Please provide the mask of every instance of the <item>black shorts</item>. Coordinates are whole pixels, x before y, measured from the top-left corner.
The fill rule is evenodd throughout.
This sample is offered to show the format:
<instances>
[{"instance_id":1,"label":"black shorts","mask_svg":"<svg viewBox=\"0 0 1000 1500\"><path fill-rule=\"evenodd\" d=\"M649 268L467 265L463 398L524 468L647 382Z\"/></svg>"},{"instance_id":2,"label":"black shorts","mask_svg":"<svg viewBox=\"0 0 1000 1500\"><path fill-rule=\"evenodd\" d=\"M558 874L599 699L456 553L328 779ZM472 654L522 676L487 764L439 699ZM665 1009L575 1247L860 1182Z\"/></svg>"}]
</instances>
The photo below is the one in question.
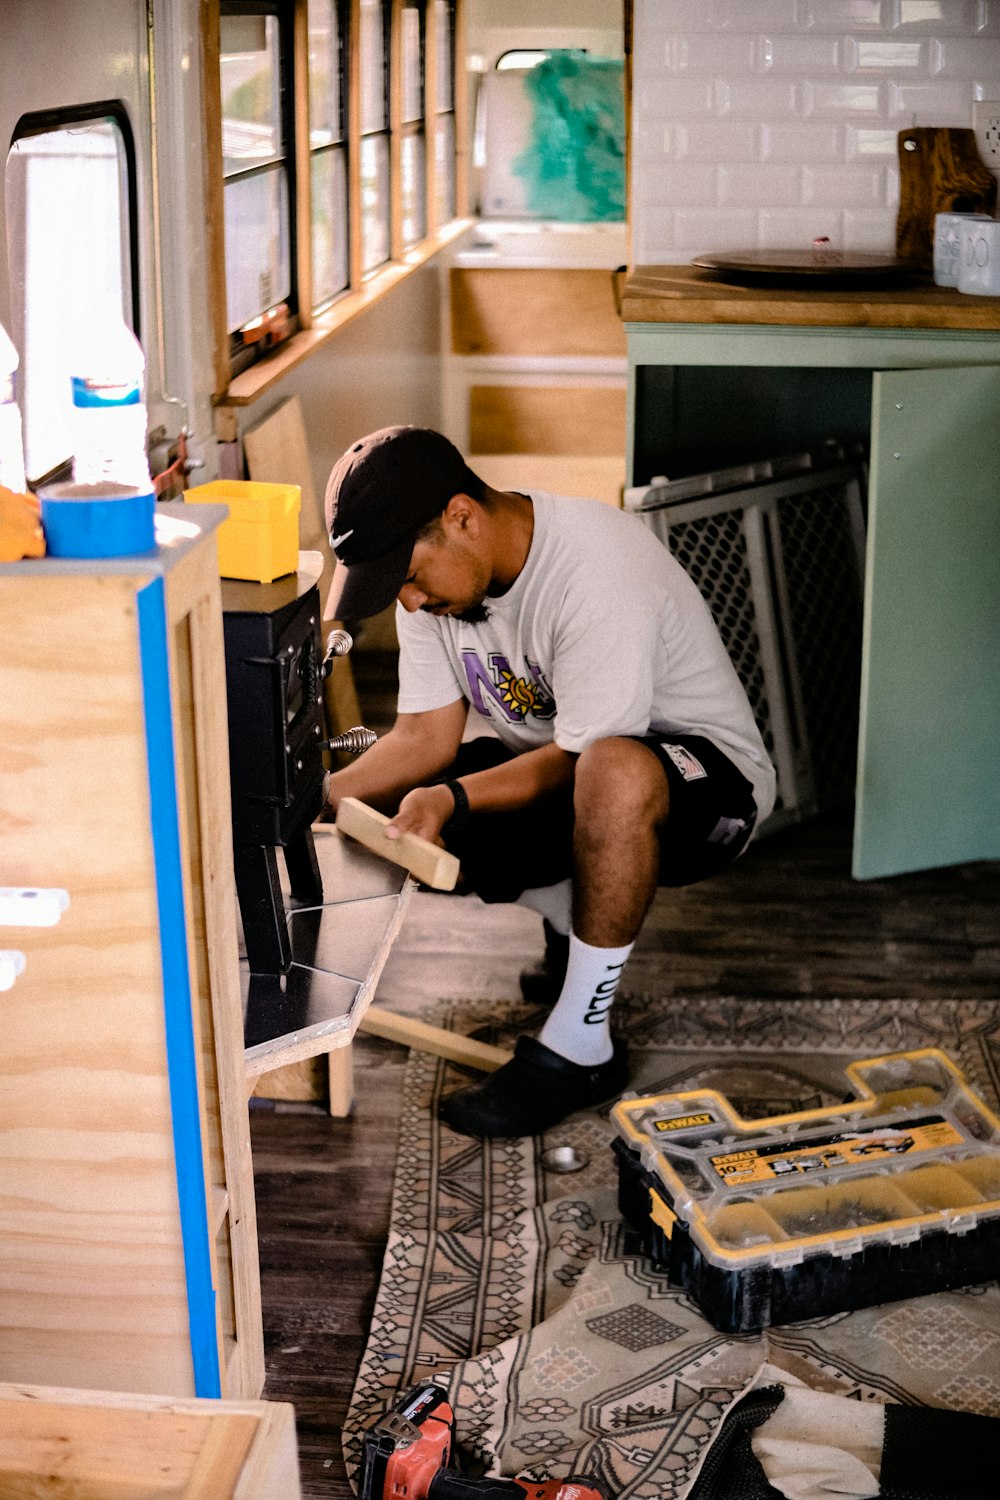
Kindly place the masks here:
<instances>
[{"instance_id":1,"label":"black shorts","mask_svg":"<svg viewBox=\"0 0 1000 1500\"><path fill-rule=\"evenodd\" d=\"M661 839L660 886L691 885L721 872L735 860L749 841L758 815L751 784L719 748L702 736L656 734L632 737L656 754L669 784L670 810ZM514 902L524 889L552 885L572 875L573 808L571 787L538 799L526 808L494 813L473 814L459 834L447 840L449 849L460 859L463 890L474 892L487 902ZM468 775L512 759L515 754L490 735L463 743L454 762L441 780Z\"/></svg>"}]
</instances>

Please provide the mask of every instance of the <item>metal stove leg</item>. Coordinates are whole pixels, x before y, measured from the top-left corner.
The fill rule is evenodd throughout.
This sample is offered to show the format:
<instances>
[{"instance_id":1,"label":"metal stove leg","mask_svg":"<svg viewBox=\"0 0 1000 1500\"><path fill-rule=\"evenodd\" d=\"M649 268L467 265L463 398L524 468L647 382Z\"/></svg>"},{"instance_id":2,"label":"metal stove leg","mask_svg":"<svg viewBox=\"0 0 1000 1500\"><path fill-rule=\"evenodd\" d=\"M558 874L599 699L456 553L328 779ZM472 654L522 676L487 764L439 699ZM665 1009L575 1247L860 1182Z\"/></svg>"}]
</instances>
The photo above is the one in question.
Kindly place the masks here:
<instances>
[{"instance_id":1,"label":"metal stove leg","mask_svg":"<svg viewBox=\"0 0 1000 1500\"><path fill-rule=\"evenodd\" d=\"M251 974L282 974L288 971L292 958L274 846L237 844L234 848L235 881L242 919L247 956Z\"/></svg>"},{"instance_id":2,"label":"metal stove leg","mask_svg":"<svg viewBox=\"0 0 1000 1500\"><path fill-rule=\"evenodd\" d=\"M321 904L323 896L322 879L311 828L306 828L284 846L285 860L292 895L297 901L307 904Z\"/></svg>"}]
</instances>

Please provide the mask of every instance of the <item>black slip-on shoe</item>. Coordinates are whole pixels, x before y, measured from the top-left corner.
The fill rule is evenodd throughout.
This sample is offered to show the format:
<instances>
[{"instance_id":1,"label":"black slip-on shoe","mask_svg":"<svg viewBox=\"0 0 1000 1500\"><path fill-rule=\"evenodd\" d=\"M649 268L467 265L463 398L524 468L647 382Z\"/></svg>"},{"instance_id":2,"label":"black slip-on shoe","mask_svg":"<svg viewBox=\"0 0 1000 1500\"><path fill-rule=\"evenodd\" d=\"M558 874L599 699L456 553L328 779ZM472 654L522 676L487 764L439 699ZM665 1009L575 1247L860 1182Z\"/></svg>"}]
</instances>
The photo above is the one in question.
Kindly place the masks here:
<instances>
[{"instance_id":1,"label":"black slip-on shoe","mask_svg":"<svg viewBox=\"0 0 1000 1500\"><path fill-rule=\"evenodd\" d=\"M545 942L544 956L539 967L522 972L519 982L523 998L530 1004L543 1005L553 1005L560 995L567 969L569 953L569 937L558 932L547 919L543 919Z\"/></svg>"},{"instance_id":2,"label":"black slip-on shoe","mask_svg":"<svg viewBox=\"0 0 1000 1500\"><path fill-rule=\"evenodd\" d=\"M616 1040L611 1060L592 1067L571 1062L528 1035L517 1039L514 1056L497 1071L441 1100L437 1114L452 1130L465 1135L488 1137L519 1137L541 1134L578 1110L600 1104L622 1093L629 1081L626 1045Z\"/></svg>"}]
</instances>

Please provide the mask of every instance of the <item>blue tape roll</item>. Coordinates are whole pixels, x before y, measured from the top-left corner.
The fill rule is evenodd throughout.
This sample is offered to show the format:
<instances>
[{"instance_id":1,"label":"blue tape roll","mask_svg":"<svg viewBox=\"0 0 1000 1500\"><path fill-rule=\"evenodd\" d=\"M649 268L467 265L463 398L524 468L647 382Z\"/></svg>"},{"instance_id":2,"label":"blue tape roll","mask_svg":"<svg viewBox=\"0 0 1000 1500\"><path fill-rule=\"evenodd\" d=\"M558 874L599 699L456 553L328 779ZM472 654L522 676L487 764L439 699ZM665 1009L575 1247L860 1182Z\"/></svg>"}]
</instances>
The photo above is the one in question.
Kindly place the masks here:
<instances>
[{"instance_id":1,"label":"blue tape roll","mask_svg":"<svg viewBox=\"0 0 1000 1500\"><path fill-rule=\"evenodd\" d=\"M155 548L155 494L122 485L81 485L68 483L48 486L39 491L42 524L49 556L69 558L92 558L115 557L151 551Z\"/></svg>"}]
</instances>

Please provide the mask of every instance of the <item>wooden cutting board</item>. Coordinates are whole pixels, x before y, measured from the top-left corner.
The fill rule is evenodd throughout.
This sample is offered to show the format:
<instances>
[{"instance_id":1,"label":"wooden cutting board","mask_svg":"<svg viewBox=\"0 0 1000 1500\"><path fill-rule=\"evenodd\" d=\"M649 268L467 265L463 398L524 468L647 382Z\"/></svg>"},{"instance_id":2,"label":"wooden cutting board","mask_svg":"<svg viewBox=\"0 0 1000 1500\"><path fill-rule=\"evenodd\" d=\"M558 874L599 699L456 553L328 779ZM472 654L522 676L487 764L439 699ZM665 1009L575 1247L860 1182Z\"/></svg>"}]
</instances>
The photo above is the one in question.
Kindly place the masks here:
<instances>
[{"instance_id":1,"label":"wooden cutting board","mask_svg":"<svg viewBox=\"0 0 1000 1500\"><path fill-rule=\"evenodd\" d=\"M917 269L930 271L933 265L934 218L938 212L970 212L995 214L998 185L996 179L979 157L973 129L941 127L914 127L898 133L898 154L900 173L900 200L897 220L896 251L898 258L911 262Z\"/></svg>"}]
</instances>

